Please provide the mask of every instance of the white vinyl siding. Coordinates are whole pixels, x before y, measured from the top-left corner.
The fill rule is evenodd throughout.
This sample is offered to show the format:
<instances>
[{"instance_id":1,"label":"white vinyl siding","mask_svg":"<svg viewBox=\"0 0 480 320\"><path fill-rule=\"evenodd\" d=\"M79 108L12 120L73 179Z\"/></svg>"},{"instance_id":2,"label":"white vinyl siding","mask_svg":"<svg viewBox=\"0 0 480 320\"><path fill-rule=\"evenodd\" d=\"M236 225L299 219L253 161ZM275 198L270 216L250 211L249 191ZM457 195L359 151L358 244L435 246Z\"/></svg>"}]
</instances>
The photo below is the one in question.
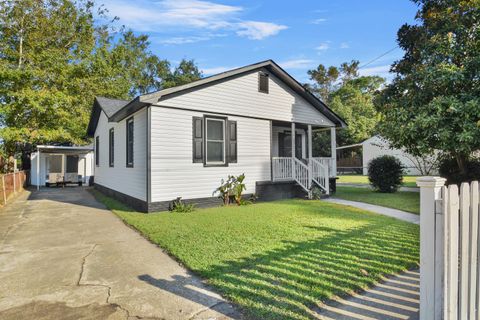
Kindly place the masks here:
<instances>
[{"instance_id":1,"label":"white vinyl siding","mask_svg":"<svg viewBox=\"0 0 480 320\"><path fill-rule=\"evenodd\" d=\"M275 120L293 122L323 126L334 126L334 124L308 102L293 91L284 83L273 75L269 73L269 90L268 94L259 92L259 79L258 72L253 72L248 74L184 93L167 98L157 103L158 105L195 110L213 112L224 114L240 115Z\"/></svg>"},{"instance_id":2,"label":"white vinyl siding","mask_svg":"<svg viewBox=\"0 0 480 320\"><path fill-rule=\"evenodd\" d=\"M95 183L139 199L146 201L146 177L147 173L146 158L147 137L146 136L147 124L146 109L143 109L132 115L134 120L134 128L133 159L134 167L126 167L126 148L127 144L126 137L126 119L119 122L109 122L104 112L102 112L94 135L100 137L100 165L95 168ZM114 142L115 140L114 155L115 163L114 167L109 167L108 147L109 139L109 132L112 127L114 130Z\"/></svg>"},{"instance_id":3,"label":"white vinyl siding","mask_svg":"<svg viewBox=\"0 0 480 320\"><path fill-rule=\"evenodd\" d=\"M204 113L183 110L179 110L157 107L153 107L151 113L151 201L170 201L178 197L189 199L211 197L213 192L220 184L222 178L226 179L230 175L238 175L245 173L246 177L245 181L247 188L246 193L255 193L255 181L270 180L270 121L228 116L228 120L237 121L238 157L237 163L231 163L227 166L204 167L203 163L192 163L192 117L203 117Z\"/></svg>"}]
</instances>

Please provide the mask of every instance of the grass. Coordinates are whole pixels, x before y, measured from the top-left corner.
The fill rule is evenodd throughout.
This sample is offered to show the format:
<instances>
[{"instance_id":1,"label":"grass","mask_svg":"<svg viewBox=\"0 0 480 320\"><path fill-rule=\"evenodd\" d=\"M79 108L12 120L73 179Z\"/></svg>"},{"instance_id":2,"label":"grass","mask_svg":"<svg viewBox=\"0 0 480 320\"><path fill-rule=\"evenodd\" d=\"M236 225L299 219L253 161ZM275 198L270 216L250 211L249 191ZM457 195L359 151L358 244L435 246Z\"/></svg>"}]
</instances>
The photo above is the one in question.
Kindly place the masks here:
<instances>
[{"instance_id":1,"label":"grass","mask_svg":"<svg viewBox=\"0 0 480 320\"><path fill-rule=\"evenodd\" d=\"M394 193L382 193L376 192L369 188L341 186L337 185L337 190L335 197L347 200L363 202L382 206L401 210L417 214L420 212L420 196L418 192L401 192L401 191Z\"/></svg>"},{"instance_id":2,"label":"grass","mask_svg":"<svg viewBox=\"0 0 480 320\"><path fill-rule=\"evenodd\" d=\"M369 184L368 177L369 176L359 175L338 175L339 179L336 181L339 183L360 184ZM419 176L404 176L403 179L403 186L408 187L417 187L416 184L416 180Z\"/></svg>"},{"instance_id":3,"label":"grass","mask_svg":"<svg viewBox=\"0 0 480 320\"><path fill-rule=\"evenodd\" d=\"M249 319L311 319L318 308L318 303L337 295L344 295L374 284L383 275L398 272L417 265L419 257L419 226L349 207L319 201L289 200L257 204L239 207L235 206L199 209L191 213L177 213L143 214L134 212L112 199L97 193L97 198L128 224L140 231L147 238L160 246L190 269L201 276L221 294L238 305Z\"/></svg>"}]
</instances>

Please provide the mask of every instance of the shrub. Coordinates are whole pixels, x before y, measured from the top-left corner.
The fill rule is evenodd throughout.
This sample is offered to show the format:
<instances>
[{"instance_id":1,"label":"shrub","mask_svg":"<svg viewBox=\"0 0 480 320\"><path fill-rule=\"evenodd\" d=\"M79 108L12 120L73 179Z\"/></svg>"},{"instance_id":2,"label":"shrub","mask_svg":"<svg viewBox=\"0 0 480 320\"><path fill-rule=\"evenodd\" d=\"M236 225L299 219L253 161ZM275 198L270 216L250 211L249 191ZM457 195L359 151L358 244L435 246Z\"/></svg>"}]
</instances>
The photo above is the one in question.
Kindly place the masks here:
<instances>
[{"instance_id":1,"label":"shrub","mask_svg":"<svg viewBox=\"0 0 480 320\"><path fill-rule=\"evenodd\" d=\"M312 199L315 200L320 200L324 193L322 189L316 186L315 186L311 188Z\"/></svg>"},{"instance_id":2,"label":"shrub","mask_svg":"<svg viewBox=\"0 0 480 320\"><path fill-rule=\"evenodd\" d=\"M169 211L183 213L191 212L194 211L194 204L188 204L184 203L181 199L181 197L177 197L169 206Z\"/></svg>"},{"instance_id":3,"label":"shrub","mask_svg":"<svg viewBox=\"0 0 480 320\"><path fill-rule=\"evenodd\" d=\"M404 169L402 163L394 156L385 155L376 158L370 161L368 165L368 172L369 180L374 189L380 192L389 193L396 192L401 185L403 180Z\"/></svg>"},{"instance_id":4,"label":"shrub","mask_svg":"<svg viewBox=\"0 0 480 320\"><path fill-rule=\"evenodd\" d=\"M465 173L461 173L455 158L445 156L440 160L439 169L439 175L447 179L447 184L459 184L463 182L470 182L474 180L480 180L480 159L476 158L469 159L465 164Z\"/></svg>"}]
</instances>

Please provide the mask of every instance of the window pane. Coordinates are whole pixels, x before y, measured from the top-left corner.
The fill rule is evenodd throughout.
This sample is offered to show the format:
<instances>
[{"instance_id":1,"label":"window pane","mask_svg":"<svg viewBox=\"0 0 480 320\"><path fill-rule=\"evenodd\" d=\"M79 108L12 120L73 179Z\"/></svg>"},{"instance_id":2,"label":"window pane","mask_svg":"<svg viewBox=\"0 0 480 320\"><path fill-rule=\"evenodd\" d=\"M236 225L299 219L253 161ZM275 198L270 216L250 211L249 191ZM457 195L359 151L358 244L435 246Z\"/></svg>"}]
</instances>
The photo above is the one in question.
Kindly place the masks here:
<instances>
[{"instance_id":1,"label":"window pane","mask_svg":"<svg viewBox=\"0 0 480 320\"><path fill-rule=\"evenodd\" d=\"M207 141L207 162L223 162L224 160L224 149L223 142L213 142L209 141L208 143Z\"/></svg>"},{"instance_id":2,"label":"window pane","mask_svg":"<svg viewBox=\"0 0 480 320\"><path fill-rule=\"evenodd\" d=\"M223 140L223 121L219 121L207 119L207 139L210 140Z\"/></svg>"}]
</instances>

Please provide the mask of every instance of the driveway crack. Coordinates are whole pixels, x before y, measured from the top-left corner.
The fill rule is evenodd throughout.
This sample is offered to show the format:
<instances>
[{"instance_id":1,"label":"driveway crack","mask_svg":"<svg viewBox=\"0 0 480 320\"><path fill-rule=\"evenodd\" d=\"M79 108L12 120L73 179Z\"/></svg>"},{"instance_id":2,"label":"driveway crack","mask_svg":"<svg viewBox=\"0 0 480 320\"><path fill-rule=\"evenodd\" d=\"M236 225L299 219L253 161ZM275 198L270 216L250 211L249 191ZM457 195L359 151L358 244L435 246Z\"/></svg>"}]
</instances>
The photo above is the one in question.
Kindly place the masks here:
<instances>
[{"instance_id":1,"label":"driveway crack","mask_svg":"<svg viewBox=\"0 0 480 320\"><path fill-rule=\"evenodd\" d=\"M82 258L82 261L78 278L76 285L78 286L97 287L102 287L107 289L107 296L105 302L106 304L111 305L123 311L126 315L126 319L132 319L130 318L138 319L142 319L142 317L130 315L130 311L117 303L114 303L110 302L112 288L108 285L104 284L102 284L82 283L82 280L85 268L86 262L88 257L92 255L95 249L98 245L99 244L94 244L87 254Z\"/></svg>"}]
</instances>

